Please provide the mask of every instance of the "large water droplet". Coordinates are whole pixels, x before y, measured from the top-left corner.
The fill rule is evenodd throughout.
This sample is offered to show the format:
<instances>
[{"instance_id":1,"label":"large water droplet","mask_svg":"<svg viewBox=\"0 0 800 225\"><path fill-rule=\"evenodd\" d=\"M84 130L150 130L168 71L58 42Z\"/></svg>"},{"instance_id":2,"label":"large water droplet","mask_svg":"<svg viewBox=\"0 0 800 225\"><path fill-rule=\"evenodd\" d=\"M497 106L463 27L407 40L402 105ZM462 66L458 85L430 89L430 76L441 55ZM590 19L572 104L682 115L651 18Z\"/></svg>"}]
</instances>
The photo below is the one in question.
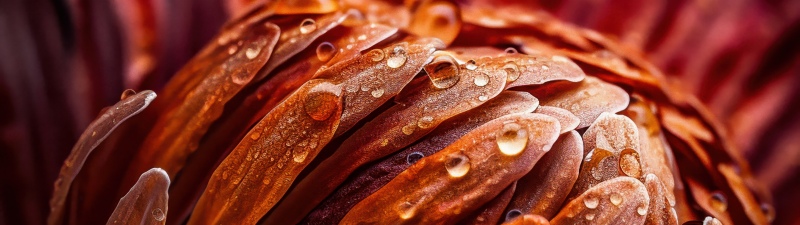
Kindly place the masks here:
<instances>
[{"instance_id":1,"label":"large water droplet","mask_svg":"<svg viewBox=\"0 0 800 225\"><path fill-rule=\"evenodd\" d=\"M310 91L308 92L304 101L304 108L307 114L313 119L318 121L322 121L327 119L336 111L339 106L339 102L338 97L340 93L337 86L329 83L323 83L316 86Z\"/></svg>"},{"instance_id":2,"label":"large water droplet","mask_svg":"<svg viewBox=\"0 0 800 225\"><path fill-rule=\"evenodd\" d=\"M162 209L160 208L155 208L151 213L155 220L158 221L164 221L164 220L166 216Z\"/></svg>"},{"instance_id":3,"label":"large water droplet","mask_svg":"<svg viewBox=\"0 0 800 225\"><path fill-rule=\"evenodd\" d=\"M245 52L245 56L249 59L254 59L260 53L261 49L262 48L255 47L257 48L248 48Z\"/></svg>"},{"instance_id":4,"label":"large water droplet","mask_svg":"<svg viewBox=\"0 0 800 225\"><path fill-rule=\"evenodd\" d=\"M306 34L312 32L317 29L317 26L314 20L309 18L302 21L299 29L302 34Z\"/></svg>"},{"instance_id":5,"label":"large water droplet","mask_svg":"<svg viewBox=\"0 0 800 225\"><path fill-rule=\"evenodd\" d=\"M422 116L424 117L420 117L417 121L417 125L419 128L426 129L431 128L432 125L433 127L433 117L431 116Z\"/></svg>"},{"instance_id":6,"label":"large water droplet","mask_svg":"<svg viewBox=\"0 0 800 225\"><path fill-rule=\"evenodd\" d=\"M453 153L448 155L445 162L445 167L450 176L457 178L462 177L467 174L470 168L469 158L467 156L460 153Z\"/></svg>"},{"instance_id":7,"label":"large water droplet","mask_svg":"<svg viewBox=\"0 0 800 225\"><path fill-rule=\"evenodd\" d=\"M376 98L380 98L382 95L383 97L384 91L385 93L384 89L380 88L377 88L372 91L371 90L371 95Z\"/></svg>"},{"instance_id":8,"label":"large water droplet","mask_svg":"<svg viewBox=\"0 0 800 225\"><path fill-rule=\"evenodd\" d=\"M407 135L411 135L416 129L416 124L414 123L406 125L405 126L401 128L402 132Z\"/></svg>"},{"instance_id":9,"label":"large water droplet","mask_svg":"<svg viewBox=\"0 0 800 225\"><path fill-rule=\"evenodd\" d=\"M126 99L131 96L135 95L137 93L132 89L127 89L123 91L121 95L120 100L122 100Z\"/></svg>"},{"instance_id":10,"label":"large water droplet","mask_svg":"<svg viewBox=\"0 0 800 225\"><path fill-rule=\"evenodd\" d=\"M465 68L469 70L473 70L477 69L476 61L472 60L468 60L466 63Z\"/></svg>"},{"instance_id":11,"label":"large water droplet","mask_svg":"<svg viewBox=\"0 0 800 225\"><path fill-rule=\"evenodd\" d=\"M639 178L642 176L642 169L640 163L639 153L632 149L624 149L620 154L619 168L625 175L630 177Z\"/></svg>"},{"instance_id":12,"label":"large water droplet","mask_svg":"<svg viewBox=\"0 0 800 225\"><path fill-rule=\"evenodd\" d=\"M623 198L620 194L616 193L611 193L610 198L610 202L614 205L618 205L622 203L623 199Z\"/></svg>"},{"instance_id":13,"label":"large water droplet","mask_svg":"<svg viewBox=\"0 0 800 225\"><path fill-rule=\"evenodd\" d=\"M513 156L518 154L524 150L526 146L528 141L528 137L527 130L522 128L518 123L510 123L504 124L502 128L496 133L496 140L498 147L502 153L506 155Z\"/></svg>"},{"instance_id":14,"label":"large water droplet","mask_svg":"<svg viewBox=\"0 0 800 225\"><path fill-rule=\"evenodd\" d=\"M516 209L512 209L506 213L505 222L508 222L522 215L522 213L520 210Z\"/></svg>"},{"instance_id":15,"label":"large water droplet","mask_svg":"<svg viewBox=\"0 0 800 225\"><path fill-rule=\"evenodd\" d=\"M334 45L328 42L324 42L320 44L319 44L316 49L316 53L319 60L323 62L326 62L332 58L336 52L336 49Z\"/></svg>"},{"instance_id":16,"label":"large water droplet","mask_svg":"<svg viewBox=\"0 0 800 225\"><path fill-rule=\"evenodd\" d=\"M517 49L512 47L509 47L505 49L505 53L508 54L516 54L518 53Z\"/></svg>"},{"instance_id":17,"label":"large water droplet","mask_svg":"<svg viewBox=\"0 0 800 225\"><path fill-rule=\"evenodd\" d=\"M648 210L646 206L647 205L639 205L641 206L637 207L637 213L642 216L646 215Z\"/></svg>"},{"instance_id":18,"label":"large water droplet","mask_svg":"<svg viewBox=\"0 0 800 225\"><path fill-rule=\"evenodd\" d=\"M506 72L507 76L507 81L511 82L512 81L516 81L520 76L520 72L518 67L515 63L511 62L507 62L503 67L503 70Z\"/></svg>"},{"instance_id":19,"label":"large water droplet","mask_svg":"<svg viewBox=\"0 0 800 225\"><path fill-rule=\"evenodd\" d=\"M709 198L709 203L711 207L719 212L723 212L727 210L728 205L727 200L723 193L719 191L714 191L716 192L713 192L710 199Z\"/></svg>"},{"instance_id":20,"label":"large water droplet","mask_svg":"<svg viewBox=\"0 0 800 225\"><path fill-rule=\"evenodd\" d=\"M477 86L481 87L485 86L489 83L489 79L490 79L488 75L484 73L480 73L476 75L474 79L474 84Z\"/></svg>"},{"instance_id":21,"label":"large water droplet","mask_svg":"<svg viewBox=\"0 0 800 225\"><path fill-rule=\"evenodd\" d=\"M455 85L459 80L459 69L455 59L448 55L441 55L435 57L432 62L425 66L424 69L428 75L433 84L436 88L443 89L451 87Z\"/></svg>"},{"instance_id":22,"label":"large water droplet","mask_svg":"<svg viewBox=\"0 0 800 225\"><path fill-rule=\"evenodd\" d=\"M587 196L584 200L584 203L587 208L592 209L596 209L599 204L599 199L597 198Z\"/></svg>"},{"instance_id":23,"label":"large water droplet","mask_svg":"<svg viewBox=\"0 0 800 225\"><path fill-rule=\"evenodd\" d=\"M416 208L414 205L409 202L403 202L397 206L397 212L401 219L409 219L414 216Z\"/></svg>"},{"instance_id":24,"label":"large water droplet","mask_svg":"<svg viewBox=\"0 0 800 225\"><path fill-rule=\"evenodd\" d=\"M424 157L424 154L420 152L413 152L409 154L408 154L406 158L408 164L413 164L415 163Z\"/></svg>"},{"instance_id":25,"label":"large water droplet","mask_svg":"<svg viewBox=\"0 0 800 225\"><path fill-rule=\"evenodd\" d=\"M382 50L378 49L373 49L367 53L367 57L368 57L374 62L380 61L384 59L385 55L385 54Z\"/></svg>"},{"instance_id":26,"label":"large water droplet","mask_svg":"<svg viewBox=\"0 0 800 225\"><path fill-rule=\"evenodd\" d=\"M393 50L387 55L389 55L387 61L387 66L391 68L398 68L402 66L406 62L407 58L406 51L402 46L398 45L393 48Z\"/></svg>"}]
</instances>

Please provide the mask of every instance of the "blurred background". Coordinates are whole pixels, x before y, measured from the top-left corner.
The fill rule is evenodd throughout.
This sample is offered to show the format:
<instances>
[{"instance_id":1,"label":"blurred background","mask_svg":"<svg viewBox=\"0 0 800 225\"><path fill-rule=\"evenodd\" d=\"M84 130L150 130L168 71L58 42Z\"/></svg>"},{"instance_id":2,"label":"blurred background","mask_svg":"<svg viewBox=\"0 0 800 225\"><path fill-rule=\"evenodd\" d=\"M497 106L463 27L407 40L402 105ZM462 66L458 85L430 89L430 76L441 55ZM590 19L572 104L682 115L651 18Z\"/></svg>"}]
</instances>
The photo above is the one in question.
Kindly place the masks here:
<instances>
[{"instance_id":1,"label":"blurred background","mask_svg":"<svg viewBox=\"0 0 800 225\"><path fill-rule=\"evenodd\" d=\"M48 212L48 202L59 168L82 131L103 107L116 103L124 89L149 89L159 91L169 78L209 40L229 18L245 11L256 0L120 0L102 1L80 0L1 0L0 5L0 172L0 224L43 224ZM775 224L800 224L797 203L800 199L800 115L800 31L800 0L538 0L518 2L505 0L499 2L545 10L566 21L602 32L629 46L637 48L668 75L674 85L694 94L708 106L727 127L740 152L749 160L754 174L774 194L777 214Z\"/></svg>"}]
</instances>

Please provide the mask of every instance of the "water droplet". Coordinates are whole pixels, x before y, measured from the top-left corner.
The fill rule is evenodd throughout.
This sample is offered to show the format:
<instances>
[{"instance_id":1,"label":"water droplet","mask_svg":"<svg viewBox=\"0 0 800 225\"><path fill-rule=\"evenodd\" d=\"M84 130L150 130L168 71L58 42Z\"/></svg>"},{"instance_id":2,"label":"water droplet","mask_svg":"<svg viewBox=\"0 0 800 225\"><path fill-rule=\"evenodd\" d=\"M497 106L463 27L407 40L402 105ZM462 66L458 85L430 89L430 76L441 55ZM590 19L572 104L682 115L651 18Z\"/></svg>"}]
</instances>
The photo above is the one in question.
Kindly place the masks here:
<instances>
[{"instance_id":1,"label":"water droplet","mask_svg":"<svg viewBox=\"0 0 800 225\"><path fill-rule=\"evenodd\" d=\"M451 87L455 85L459 81L460 77L458 76L459 72L459 69L455 60L451 56L447 55L441 55L435 57L432 62L426 65L424 69L428 76L431 81L436 88L443 89Z\"/></svg>"},{"instance_id":2,"label":"water droplet","mask_svg":"<svg viewBox=\"0 0 800 225\"><path fill-rule=\"evenodd\" d=\"M312 32L317 29L317 26L314 20L309 18L308 18L304 20L303 20L300 25L300 31L302 34L306 34Z\"/></svg>"},{"instance_id":3,"label":"water droplet","mask_svg":"<svg viewBox=\"0 0 800 225\"><path fill-rule=\"evenodd\" d=\"M498 147L502 153L506 155L513 156L518 154L523 151L526 146L528 141L528 137L527 130L522 128L518 123L510 123L504 124L502 128L496 133L496 140Z\"/></svg>"},{"instance_id":4,"label":"water droplet","mask_svg":"<svg viewBox=\"0 0 800 225\"><path fill-rule=\"evenodd\" d=\"M488 97L486 96L482 96L484 95L478 97L479 101L484 101L488 100Z\"/></svg>"},{"instance_id":5,"label":"water droplet","mask_svg":"<svg viewBox=\"0 0 800 225\"><path fill-rule=\"evenodd\" d=\"M320 44L319 44L316 49L316 53L319 60L323 62L326 62L332 58L336 52L336 49L334 45L328 42L324 42Z\"/></svg>"},{"instance_id":6,"label":"water droplet","mask_svg":"<svg viewBox=\"0 0 800 225\"><path fill-rule=\"evenodd\" d=\"M248 48L245 53L246 57L249 59L254 59L260 53L261 49L262 48Z\"/></svg>"},{"instance_id":7,"label":"water droplet","mask_svg":"<svg viewBox=\"0 0 800 225\"><path fill-rule=\"evenodd\" d=\"M585 219L590 221L594 219L595 218L595 214L591 213L590 214L586 214L585 217Z\"/></svg>"},{"instance_id":8,"label":"water droplet","mask_svg":"<svg viewBox=\"0 0 800 225\"><path fill-rule=\"evenodd\" d=\"M460 153L453 153L448 155L445 163L445 167L450 176L457 178L462 177L467 174L470 168L469 158L467 156Z\"/></svg>"},{"instance_id":9,"label":"water droplet","mask_svg":"<svg viewBox=\"0 0 800 225\"><path fill-rule=\"evenodd\" d=\"M404 134L409 135L413 134L416 128L416 124L413 123L411 124L406 125L401 129Z\"/></svg>"},{"instance_id":10,"label":"water droplet","mask_svg":"<svg viewBox=\"0 0 800 225\"><path fill-rule=\"evenodd\" d=\"M135 95L137 93L132 89L127 89L123 91L121 95L120 100L122 100L126 99L131 96Z\"/></svg>"},{"instance_id":11,"label":"water droplet","mask_svg":"<svg viewBox=\"0 0 800 225\"><path fill-rule=\"evenodd\" d=\"M339 100L338 98L340 93L337 86L329 83L321 83L308 92L304 100L304 108L307 114L314 120L321 121L328 119L339 107Z\"/></svg>"},{"instance_id":12,"label":"water droplet","mask_svg":"<svg viewBox=\"0 0 800 225\"><path fill-rule=\"evenodd\" d=\"M624 149L620 154L619 168L624 174L630 177L639 178L642 176L642 169L640 163L639 153L632 149Z\"/></svg>"},{"instance_id":13,"label":"water droplet","mask_svg":"<svg viewBox=\"0 0 800 225\"><path fill-rule=\"evenodd\" d=\"M367 38L366 35L362 34L363 35L360 35L356 38L361 41L367 40L365 39Z\"/></svg>"},{"instance_id":14,"label":"water droplet","mask_svg":"<svg viewBox=\"0 0 800 225\"><path fill-rule=\"evenodd\" d=\"M506 72L507 76L507 81L511 82L512 81L516 81L520 76L520 72L517 65L515 63L511 62L507 62L503 67L503 70Z\"/></svg>"},{"instance_id":15,"label":"water droplet","mask_svg":"<svg viewBox=\"0 0 800 225\"><path fill-rule=\"evenodd\" d=\"M370 90L371 89L367 86L361 86L360 90L365 92Z\"/></svg>"},{"instance_id":16,"label":"water droplet","mask_svg":"<svg viewBox=\"0 0 800 225\"><path fill-rule=\"evenodd\" d=\"M234 45L230 45L232 46L229 46L228 50L228 54L231 55L232 55L238 51L238 46Z\"/></svg>"},{"instance_id":17,"label":"water droplet","mask_svg":"<svg viewBox=\"0 0 800 225\"><path fill-rule=\"evenodd\" d=\"M382 50L378 49L373 49L367 53L367 55L371 60L375 62L383 60L383 59L385 56L384 52Z\"/></svg>"},{"instance_id":18,"label":"water droplet","mask_svg":"<svg viewBox=\"0 0 800 225\"><path fill-rule=\"evenodd\" d=\"M516 54L518 53L517 49L512 47L509 47L505 49L505 53L508 54Z\"/></svg>"},{"instance_id":19,"label":"water droplet","mask_svg":"<svg viewBox=\"0 0 800 225\"><path fill-rule=\"evenodd\" d=\"M477 66L475 61L473 60L468 60L466 63L465 68L469 70L473 70L477 69Z\"/></svg>"},{"instance_id":20,"label":"water droplet","mask_svg":"<svg viewBox=\"0 0 800 225\"><path fill-rule=\"evenodd\" d=\"M431 116L424 116L417 120L417 126L423 129L425 129L429 128L433 125L433 121L435 119Z\"/></svg>"},{"instance_id":21,"label":"water droplet","mask_svg":"<svg viewBox=\"0 0 800 225\"><path fill-rule=\"evenodd\" d=\"M164 220L166 216L162 209L158 208L155 208L151 213L155 220L158 221L164 221Z\"/></svg>"},{"instance_id":22,"label":"water droplet","mask_svg":"<svg viewBox=\"0 0 800 225\"><path fill-rule=\"evenodd\" d=\"M505 222L508 222L522 215L522 213L520 210L516 209L512 209L506 213Z\"/></svg>"},{"instance_id":23,"label":"water droplet","mask_svg":"<svg viewBox=\"0 0 800 225\"><path fill-rule=\"evenodd\" d=\"M256 132L253 132L250 136L250 137L252 140L256 140L260 137L260 133Z\"/></svg>"},{"instance_id":24,"label":"water droplet","mask_svg":"<svg viewBox=\"0 0 800 225\"><path fill-rule=\"evenodd\" d=\"M401 219L409 219L414 216L416 208L414 205L409 202L404 202L400 204L399 204L397 208L397 211Z\"/></svg>"},{"instance_id":25,"label":"water droplet","mask_svg":"<svg viewBox=\"0 0 800 225\"><path fill-rule=\"evenodd\" d=\"M592 209L596 209L599 204L599 200L598 198L590 197L587 196L584 200L584 203L587 208Z\"/></svg>"},{"instance_id":26,"label":"water droplet","mask_svg":"<svg viewBox=\"0 0 800 225\"><path fill-rule=\"evenodd\" d=\"M402 46L398 45L393 48L393 50L387 55L389 55L387 61L387 66L391 68L398 68L402 66L406 62L407 58L406 52L404 48Z\"/></svg>"},{"instance_id":27,"label":"water droplet","mask_svg":"<svg viewBox=\"0 0 800 225\"><path fill-rule=\"evenodd\" d=\"M490 79L488 75L484 73L480 73L474 77L474 84L477 86L481 87L485 86L489 83L489 79Z\"/></svg>"},{"instance_id":28,"label":"water droplet","mask_svg":"<svg viewBox=\"0 0 800 225\"><path fill-rule=\"evenodd\" d=\"M306 158L309 152L307 149L303 148L296 148L294 152L293 150L293 159L294 161L299 163L303 162Z\"/></svg>"},{"instance_id":29,"label":"water droplet","mask_svg":"<svg viewBox=\"0 0 800 225\"><path fill-rule=\"evenodd\" d=\"M723 193L719 191L714 191L716 192L713 192L710 199L709 198L709 203L711 207L719 212L723 212L727 210L728 205L727 200Z\"/></svg>"},{"instance_id":30,"label":"water droplet","mask_svg":"<svg viewBox=\"0 0 800 225\"><path fill-rule=\"evenodd\" d=\"M544 65L542 65L541 68L543 70L547 70L550 68L548 66Z\"/></svg>"},{"instance_id":31,"label":"water droplet","mask_svg":"<svg viewBox=\"0 0 800 225\"><path fill-rule=\"evenodd\" d=\"M637 213L642 216L646 215L648 210L646 206L647 205L639 205L641 206L637 207Z\"/></svg>"},{"instance_id":32,"label":"water droplet","mask_svg":"<svg viewBox=\"0 0 800 225\"><path fill-rule=\"evenodd\" d=\"M374 89L371 93L372 96L376 98L380 98L384 93L384 89L380 88L375 88L377 89Z\"/></svg>"},{"instance_id":33,"label":"water droplet","mask_svg":"<svg viewBox=\"0 0 800 225\"><path fill-rule=\"evenodd\" d=\"M409 154L408 154L406 158L408 164L413 164L415 163L424 157L424 154L420 152L413 152Z\"/></svg>"},{"instance_id":34,"label":"water droplet","mask_svg":"<svg viewBox=\"0 0 800 225\"><path fill-rule=\"evenodd\" d=\"M350 86L346 86L345 89L348 92L353 93L358 91L359 89L360 88L356 85L348 85Z\"/></svg>"},{"instance_id":35,"label":"water droplet","mask_svg":"<svg viewBox=\"0 0 800 225\"><path fill-rule=\"evenodd\" d=\"M621 195L617 193L611 193L610 198L610 202L614 205L618 205L622 203L623 199Z\"/></svg>"}]
</instances>

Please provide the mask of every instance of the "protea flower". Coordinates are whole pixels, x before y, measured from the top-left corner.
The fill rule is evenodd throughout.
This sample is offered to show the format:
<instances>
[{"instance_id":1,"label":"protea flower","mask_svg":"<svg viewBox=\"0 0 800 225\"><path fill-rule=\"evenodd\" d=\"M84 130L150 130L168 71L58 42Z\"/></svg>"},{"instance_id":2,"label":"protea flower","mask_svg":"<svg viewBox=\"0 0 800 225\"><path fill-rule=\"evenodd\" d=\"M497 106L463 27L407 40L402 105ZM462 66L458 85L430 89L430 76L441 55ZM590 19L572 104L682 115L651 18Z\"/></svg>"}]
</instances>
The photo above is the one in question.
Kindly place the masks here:
<instances>
[{"instance_id":1,"label":"protea flower","mask_svg":"<svg viewBox=\"0 0 800 225\"><path fill-rule=\"evenodd\" d=\"M86 129L62 168L51 202L50 224L74 223L267 224L457 224L572 224L576 223L675 224L687 222L765 224L775 217L769 194L753 179L746 161L739 155L721 124L691 95L669 85L659 70L637 53L595 32L565 24L541 12L497 6L488 10L482 4L427 1L402 4L383 3L319 2L274 2L258 5L232 21L159 91L126 91L118 104L109 107ZM91 153L95 163L85 164Z\"/></svg>"}]
</instances>

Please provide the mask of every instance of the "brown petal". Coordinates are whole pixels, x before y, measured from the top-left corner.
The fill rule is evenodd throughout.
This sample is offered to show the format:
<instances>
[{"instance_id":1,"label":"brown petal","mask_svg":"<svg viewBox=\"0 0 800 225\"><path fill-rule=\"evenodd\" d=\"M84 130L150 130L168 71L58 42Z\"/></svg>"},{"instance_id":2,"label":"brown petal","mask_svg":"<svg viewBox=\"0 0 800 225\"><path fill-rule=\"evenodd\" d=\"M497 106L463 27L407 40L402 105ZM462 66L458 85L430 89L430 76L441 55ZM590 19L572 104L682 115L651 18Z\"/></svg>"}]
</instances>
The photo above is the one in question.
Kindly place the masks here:
<instances>
[{"instance_id":1,"label":"brown petal","mask_svg":"<svg viewBox=\"0 0 800 225\"><path fill-rule=\"evenodd\" d=\"M543 216L545 218L553 218L560 209L575 182L577 178L583 156L583 144L580 136L576 131L572 131L566 134L563 134L553 146L552 150L545 154L541 160L539 160L532 170L518 181L518 188L511 202L508 207L509 210L518 210L525 214L534 214Z\"/></svg>"},{"instance_id":2,"label":"brown petal","mask_svg":"<svg viewBox=\"0 0 800 225\"><path fill-rule=\"evenodd\" d=\"M589 151L596 148L600 148L612 151L613 153L618 154L626 149L631 149L636 150L640 149L640 144L639 140L638 129L631 119L625 116L606 113L602 113L592 124L583 135L584 145L584 150Z\"/></svg>"},{"instance_id":3,"label":"brown petal","mask_svg":"<svg viewBox=\"0 0 800 225\"><path fill-rule=\"evenodd\" d=\"M497 224L504 215L504 211L515 192L516 182L510 185L502 192L496 197L487 203L468 217L459 222L459 224L489 225L493 225Z\"/></svg>"},{"instance_id":4,"label":"brown petal","mask_svg":"<svg viewBox=\"0 0 800 225\"><path fill-rule=\"evenodd\" d=\"M153 168L142 174L137 182L126 195L121 198L114 211L106 224L165 224L168 211L167 204L169 196L168 191L170 183L169 175L165 171L158 168Z\"/></svg>"},{"instance_id":5,"label":"brown petal","mask_svg":"<svg viewBox=\"0 0 800 225\"><path fill-rule=\"evenodd\" d=\"M511 183L529 171L540 157L550 148L557 138L559 128L557 120L540 114L521 114L502 117L477 128L443 150L431 156L425 157L395 178L388 184L354 207L340 223L349 224L358 222L377 223L452 223L458 221L464 213L471 212L490 200ZM523 150L509 149L509 144L517 148L522 141L527 142ZM527 139L519 139L521 134L523 130L527 133ZM503 129L509 126L519 129L514 132Z\"/></svg>"},{"instance_id":6,"label":"brown petal","mask_svg":"<svg viewBox=\"0 0 800 225\"><path fill-rule=\"evenodd\" d=\"M628 177L619 177L601 183L589 189L578 197L567 203L555 218L550 223L556 225L563 224L643 224L647 215L650 200L646 188L639 180Z\"/></svg>"},{"instance_id":7,"label":"brown petal","mask_svg":"<svg viewBox=\"0 0 800 225\"><path fill-rule=\"evenodd\" d=\"M674 201L670 202L667 197L667 190L661 180L655 174L647 174L645 177L645 183L650 199L648 214L646 218L646 224L652 224L656 225L667 224L678 224L678 219L677 214L673 207Z\"/></svg>"},{"instance_id":8,"label":"brown petal","mask_svg":"<svg viewBox=\"0 0 800 225\"><path fill-rule=\"evenodd\" d=\"M80 137L62 166L54 185L53 194L50 201L50 214L48 217L48 224L60 224L64 213L64 204L73 181L80 171L89 156L96 147L120 124L129 118L137 114L143 110L157 97L153 91L147 90L137 94L129 95L123 95L121 101L106 109L100 116L90 123L84 132Z\"/></svg>"},{"instance_id":9,"label":"brown petal","mask_svg":"<svg viewBox=\"0 0 800 225\"><path fill-rule=\"evenodd\" d=\"M564 109L556 107L550 106L542 106L537 108L535 112L547 115L556 118L559 122L561 126L561 134L563 134L575 129L576 129L580 122L580 119L570 112Z\"/></svg>"},{"instance_id":10,"label":"brown petal","mask_svg":"<svg viewBox=\"0 0 800 225\"><path fill-rule=\"evenodd\" d=\"M576 129L586 128L603 113L615 113L624 110L628 105L630 100L628 94L624 90L617 86L593 77L587 77L583 81L575 84L567 82L562 82L557 84L545 85L532 90L532 94L542 101L542 105L549 106L553 106L565 109L571 112L582 121Z\"/></svg>"},{"instance_id":11,"label":"brown petal","mask_svg":"<svg viewBox=\"0 0 800 225\"><path fill-rule=\"evenodd\" d=\"M212 176L191 217L189 224L206 223L243 223L254 224L280 199L298 175L330 140L338 124L342 108L341 87L323 80L311 80L288 98L271 112L249 132L247 136L219 166Z\"/></svg>"}]
</instances>

